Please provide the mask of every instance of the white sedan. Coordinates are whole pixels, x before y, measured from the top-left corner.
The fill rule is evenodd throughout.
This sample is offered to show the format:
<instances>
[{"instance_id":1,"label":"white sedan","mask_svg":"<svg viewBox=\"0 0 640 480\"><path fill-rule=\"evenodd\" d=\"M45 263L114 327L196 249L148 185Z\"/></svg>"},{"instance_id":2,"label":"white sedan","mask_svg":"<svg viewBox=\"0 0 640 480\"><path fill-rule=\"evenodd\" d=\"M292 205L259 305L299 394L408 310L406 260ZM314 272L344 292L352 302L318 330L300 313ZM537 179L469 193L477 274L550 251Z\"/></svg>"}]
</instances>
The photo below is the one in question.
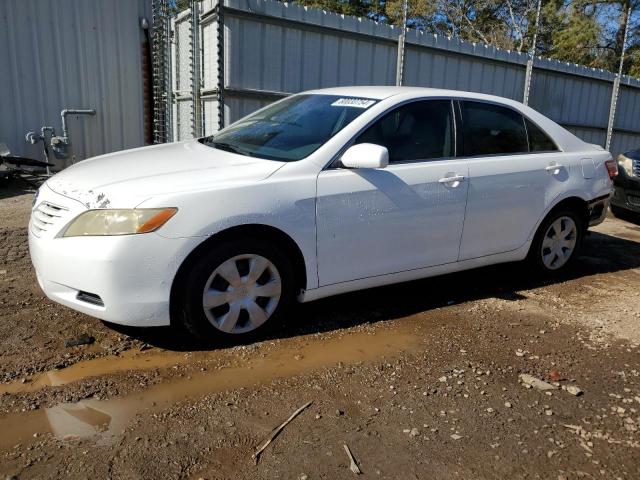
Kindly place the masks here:
<instances>
[{"instance_id":1,"label":"white sedan","mask_svg":"<svg viewBox=\"0 0 640 480\"><path fill-rule=\"evenodd\" d=\"M293 301L306 302L340 293L505 262L528 259L539 271L551 273L565 269L574 259L587 227L603 221L618 166L607 151L585 142L532 109L509 99L467 92L403 87L347 87L311 91L294 95L266 107L210 137L113 153L81 162L52 177L38 190L29 227L30 252L40 285L50 299L108 322L140 326L180 324L204 338L250 335L276 321Z\"/></svg>"}]
</instances>

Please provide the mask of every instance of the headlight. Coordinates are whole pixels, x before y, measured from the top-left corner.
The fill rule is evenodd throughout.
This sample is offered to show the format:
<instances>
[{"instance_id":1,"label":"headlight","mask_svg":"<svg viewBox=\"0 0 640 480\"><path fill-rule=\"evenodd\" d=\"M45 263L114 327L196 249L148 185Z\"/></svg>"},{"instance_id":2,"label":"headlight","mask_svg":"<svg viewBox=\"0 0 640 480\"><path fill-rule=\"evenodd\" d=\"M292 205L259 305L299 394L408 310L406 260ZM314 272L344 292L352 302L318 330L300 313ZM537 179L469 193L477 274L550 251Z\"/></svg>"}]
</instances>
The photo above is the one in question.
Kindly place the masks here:
<instances>
[{"instance_id":1,"label":"headlight","mask_svg":"<svg viewBox=\"0 0 640 480\"><path fill-rule=\"evenodd\" d=\"M177 208L165 208L161 209L107 209L91 210L83 213L74 219L62 233L61 237L86 236L102 236L135 234L151 232L161 227L177 212Z\"/></svg>"},{"instance_id":2,"label":"headlight","mask_svg":"<svg viewBox=\"0 0 640 480\"><path fill-rule=\"evenodd\" d=\"M624 156L626 155L621 154L618 158L618 163L620 167L624 170L628 177L629 176L634 176L633 160L631 158Z\"/></svg>"}]
</instances>

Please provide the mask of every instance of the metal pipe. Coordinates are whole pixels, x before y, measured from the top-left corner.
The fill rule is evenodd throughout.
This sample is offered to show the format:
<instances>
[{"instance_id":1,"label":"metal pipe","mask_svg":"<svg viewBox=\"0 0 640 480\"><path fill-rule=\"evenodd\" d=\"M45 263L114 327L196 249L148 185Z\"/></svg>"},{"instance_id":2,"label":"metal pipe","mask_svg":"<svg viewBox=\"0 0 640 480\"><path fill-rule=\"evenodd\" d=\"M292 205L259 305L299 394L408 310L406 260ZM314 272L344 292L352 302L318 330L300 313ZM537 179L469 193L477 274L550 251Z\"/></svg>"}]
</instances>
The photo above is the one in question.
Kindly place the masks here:
<instances>
[{"instance_id":1,"label":"metal pipe","mask_svg":"<svg viewBox=\"0 0 640 480\"><path fill-rule=\"evenodd\" d=\"M66 123L66 115L96 115L96 109L65 109L61 111L62 129L62 136L68 138L68 131Z\"/></svg>"},{"instance_id":2,"label":"metal pipe","mask_svg":"<svg viewBox=\"0 0 640 480\"><path fill-rule=\"evenodd\" d=\"M46 175L51 177L51 173L49 165L50 160L49 155L49 150L47 145L46 132L49 132L49 138L54 137L55 133L54 127L50 126L43 126L41 129L41 139L43 143L43 154L44 160L47 164L46 169Z\"/></svg>"}]
</instances>

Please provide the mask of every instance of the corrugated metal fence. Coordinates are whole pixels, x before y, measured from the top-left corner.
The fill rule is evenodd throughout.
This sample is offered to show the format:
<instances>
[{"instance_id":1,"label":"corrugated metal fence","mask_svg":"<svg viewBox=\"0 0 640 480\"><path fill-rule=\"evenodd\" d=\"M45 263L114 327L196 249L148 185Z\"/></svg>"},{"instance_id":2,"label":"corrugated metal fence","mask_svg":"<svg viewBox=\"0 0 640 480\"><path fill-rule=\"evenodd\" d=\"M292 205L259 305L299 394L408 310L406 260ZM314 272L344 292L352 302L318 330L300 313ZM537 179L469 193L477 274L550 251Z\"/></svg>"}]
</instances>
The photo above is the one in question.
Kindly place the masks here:
<instances>
[{"instance_id":1,"label":"corrugated metal fence","mask_svg":"<svg viewBox=\"0 0 640 480\"><path fill-rule=\"evenodd\" d=\"M145 35L140 26L141 16L150 19L150 0L121 0L99 1L75 0L1 0L0 6L0 142L7 143L12 153L42 159L42 144L30 145L24 141L26 131L39 131L42 126L53 126L57 134L61 134L60 111L66 108L91 108L98 112L92 117L68 117L73 156L81 159L104 153L143 145L150 134L150 116L145 126L145 113L144 70L148 52L145 48Z\"/></svg>"},{"instance_id":2,"label":"corrugated metal fence","mask_svg":"<svg viewBox=\"0 0 640 480\"><path fill-rule=\"evenodd\" d=\"M183 12L174 22L174 89L179 93L190 89L184 105L179 98L175 103L174 128L176 140L213 132L235 120L284 95L309 89L345 85L393 85L395 81L398 28L364 19L355 18L270 0L202 0L194 16L191 11ZM527 55L411 30L407 35L404 85L450 88L487 93L522 100ZM614 76L609 72L541 58L534 61L530 105L589 142L604 145ZM640 146L640 80L623 77L611 150L616 153ZM184 55L187 51L195 52L202 74L200 78L187 77L195 59ZM200 89L198 103L202 113L194 124L194 86ZM195 31L201 40L195 50L184 44L194 37L188 31ZM196 21L195 29L190 27L194 17Z\"/></svg>"}]
</instances>

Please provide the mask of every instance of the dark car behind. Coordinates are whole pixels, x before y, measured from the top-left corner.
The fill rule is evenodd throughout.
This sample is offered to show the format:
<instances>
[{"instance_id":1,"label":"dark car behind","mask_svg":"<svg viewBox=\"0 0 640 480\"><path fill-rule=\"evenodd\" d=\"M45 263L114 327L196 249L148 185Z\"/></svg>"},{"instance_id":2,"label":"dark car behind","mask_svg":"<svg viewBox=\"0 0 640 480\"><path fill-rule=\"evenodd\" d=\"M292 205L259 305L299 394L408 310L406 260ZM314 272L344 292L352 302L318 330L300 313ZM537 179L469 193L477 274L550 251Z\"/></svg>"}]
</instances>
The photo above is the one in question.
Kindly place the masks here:
<instances>
[{"instance_id":1,"label":"dark car behind","mask_svg":"<svg viewBox=\"0 0 640 480\"><path fill-rule=\"evenodd\" d=\"M640 148L620 155L618 156L619 173L614 179L614 193L611 199L611 210L616 215L623 214L627 211L636 213L640 213Z\"/></svg>"}]
</instances>

